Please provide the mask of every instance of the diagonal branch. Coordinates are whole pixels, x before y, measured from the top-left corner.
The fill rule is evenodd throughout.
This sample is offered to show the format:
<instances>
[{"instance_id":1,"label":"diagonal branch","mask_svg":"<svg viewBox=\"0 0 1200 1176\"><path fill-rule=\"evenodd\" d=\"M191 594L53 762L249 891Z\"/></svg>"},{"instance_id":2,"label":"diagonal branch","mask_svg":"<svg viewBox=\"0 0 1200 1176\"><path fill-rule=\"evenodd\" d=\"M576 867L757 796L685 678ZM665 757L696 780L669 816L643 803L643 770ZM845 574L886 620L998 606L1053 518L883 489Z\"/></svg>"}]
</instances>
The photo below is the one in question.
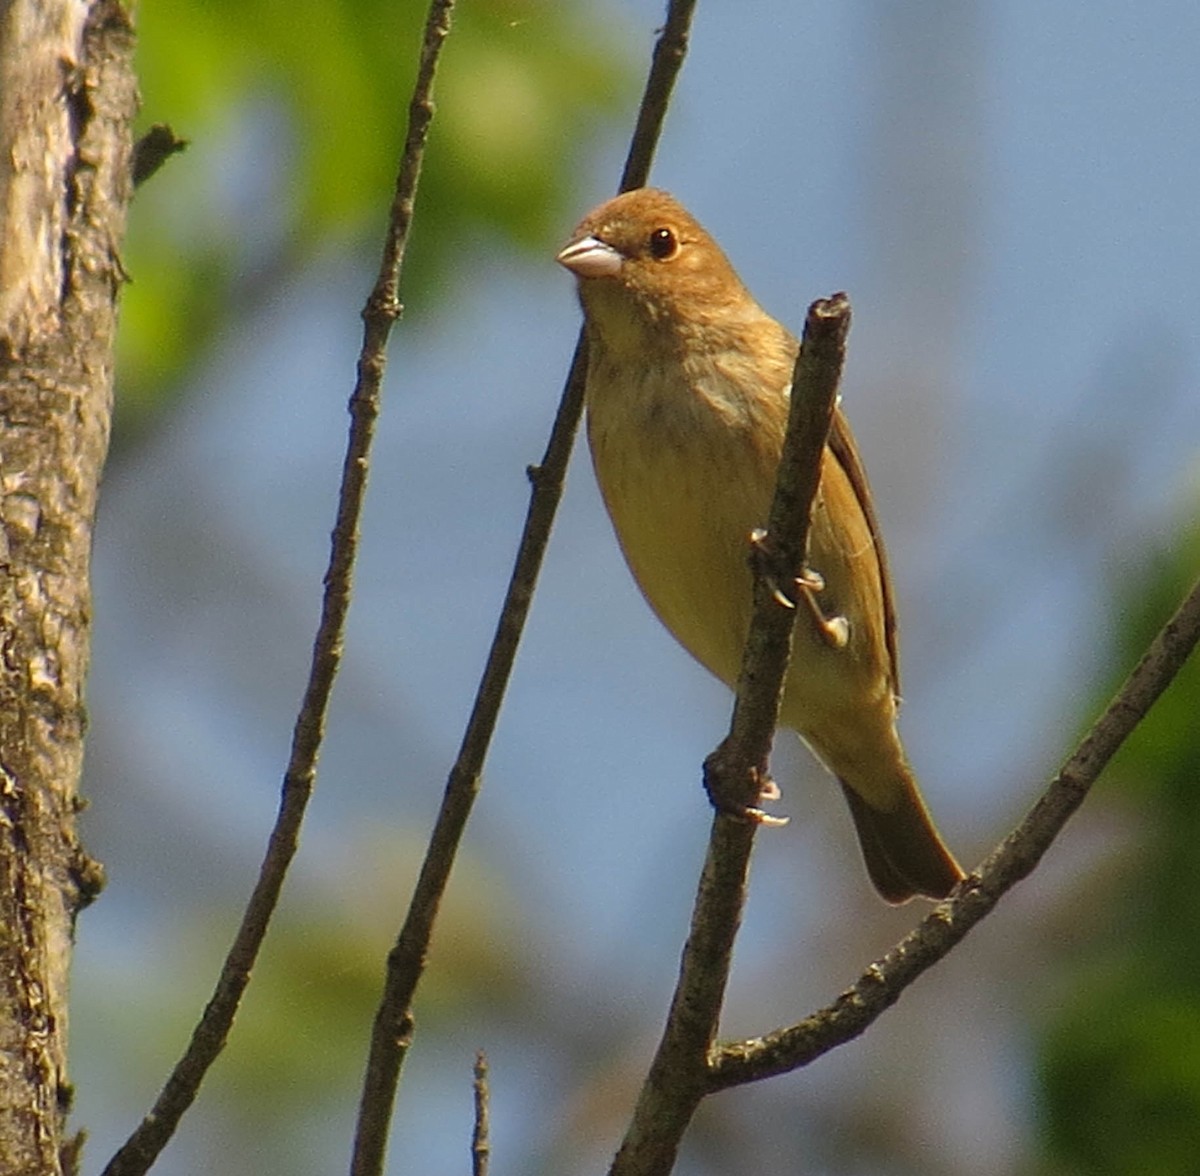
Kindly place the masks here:
<instances>
[{"instance_id":1,"label":"diagonal branch","mask_svg":"<svg viewBox=\"0 0 1200 1176\"><path fill-rule=\"evenodd\" d=\"M567 465L582 411L586 356L581 333L542 463L529 471L533 489L522 536L490 651L456 761L452 768L402 930L387 959L384 989L376 1012L360 1105L351 1170L353 1176L376 1176L381 1173L396 1090L413 1033L411 1005L425 965L434 924L465 826L481 784L481 775L528 612L564 484ZM695 0L670 0L666 21L659 36L620 189L644 186L677 75L684 59Z\"/></svg>"},{"instance_id":2,"label":"diagonal branch","mask_svg":"<svg viewBox=\"0 0 1200 1176\"><path fill-rule=\"evenodd\" d=\"M330 696L340 663L359 539L359 525L390 330L401 311L398 286L433 107L431 97L439 54L449 30L450 0L433 0L429 11L409 113L409 121L377 281L363 311L364 329L356 382L348 407L351 419L318 631L315 638L309 677L294 729L290 758L282 786L280 805L258 878L214 990L189 1043L151 1110L104 1169L104 1176L139 1176L149 1170L198 1092L201 1083L224 1046L297 848L304 814L313 789Z\"/></svg>"},{"instance_id":3,"label":"diagonal branch","mask_svg":"<svg viewBox=\"0 0 1200 1176\"><path fill-rule=\"evenodd\" d=\"M682 1136L709 1083L709 1063L730 968L733 946L744 906L756 821L717 811L678 980L664 1032L610 1176L663 1176L672 1170ZM783 583L797 579L805 567L810 516L841 375L851 307L843 294L811 305L794 371L788 426L766 535ZM730 734L704 765L710 793L744 798L743 809L756 802L767 779L767 763L778 715L797 609L783 606L770 574L756 561L753 618L747 639Z\"/></svg>"},{"instance_id":4,"label":"diagonal branch","mask_svg":"<svg viewBox=\"0 0 1200 1176\"><path fill-rule=\"evenodd\" d=\"M774 1032L762 1038L724 1045L713 1057L705 1094L799 1068L864 1032L917 977L944 957L997 903L1002 896L1035 868L1112 757L1174 678L1200 641L1200 585L1199 581L1158 634L1128 678L1021 824L996 848L964 883L954 898L937 906L921 923L884 956L869 966L858 980L832 1004L795 1025Z\"/></svg>"}]
</instances>

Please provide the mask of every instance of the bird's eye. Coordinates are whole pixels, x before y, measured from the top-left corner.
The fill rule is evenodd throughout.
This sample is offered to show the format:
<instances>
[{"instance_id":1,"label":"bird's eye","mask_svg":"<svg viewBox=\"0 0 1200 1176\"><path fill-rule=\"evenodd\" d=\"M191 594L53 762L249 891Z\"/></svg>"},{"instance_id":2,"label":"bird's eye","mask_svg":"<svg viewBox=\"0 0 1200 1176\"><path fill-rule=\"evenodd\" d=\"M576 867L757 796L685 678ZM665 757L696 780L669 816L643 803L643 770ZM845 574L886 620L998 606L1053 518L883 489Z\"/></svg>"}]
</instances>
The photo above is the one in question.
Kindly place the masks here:
<instances>
[{"instance_id":1,"label":"bird's eye","mask_svg":"<svg viewBox=\"0 0 1200 1176\"><path fill-rule=\"evenodd\" d=\"M679 242L675 233L670 227L660 227L651 234L648 243L648 247L652 256L659 260L667 260L671 258L678 252Z\"/></svg>"}]
</instances>

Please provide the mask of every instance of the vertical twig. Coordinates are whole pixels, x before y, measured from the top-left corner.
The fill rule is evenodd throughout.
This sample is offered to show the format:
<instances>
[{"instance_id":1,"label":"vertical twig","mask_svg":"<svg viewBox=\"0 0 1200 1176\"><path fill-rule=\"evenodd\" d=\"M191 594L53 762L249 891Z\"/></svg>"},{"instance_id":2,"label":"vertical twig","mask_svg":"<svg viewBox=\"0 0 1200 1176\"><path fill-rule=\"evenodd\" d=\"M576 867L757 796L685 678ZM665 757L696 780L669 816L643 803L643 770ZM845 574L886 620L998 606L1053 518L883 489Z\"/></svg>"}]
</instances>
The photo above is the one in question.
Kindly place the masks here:
<instances>
[{"instance_id":1,"label":"vertical twig","mask_svg":"<svg viewBox=\"0 0 1200 1176\"><path fill-rule=\"evenodd\" d=\"M707 1089L709 1065L745 897L756 823L718 812L715 817L678 980L662 1038L609 1176L664 1176L672 1170L684 1131ZM844 358L851 307L843 294L810 306L795 368L788 425L766 537L782 584L799 577L807 554L809 522ZM706 774L724 776L721 793L756 799L764 780L788 662L797 609L781 606L765 569L756 566L754 614L747 639L729 736L705 764Z\"/></svg>"},{"instance_id":2,"label":"vertical twig","mask_svg":"<svg viewBox=\"0 0 1200 1176\"><path fill-rule=\"evenodd\" d=\"M581 333L542 462L529 470L533 489L522 536L490 651L458 754L448 778L443 798L403 926L387 959L384 988L374 1021L358 1117L351 1169L352 1176L377 1176L381 1173L399 1076L412 1039L412 1001L425 965L433 927L465 825L481 783L481 773L528 612L565 479L566 468L582 411L586 360ZM658 40L622 182L622 189L644 185L675 80L684 59L694 0L671 0L664 28Z\"/></svg>"},{"instance_id":3,"label":"vertical twig","mask_svg":"<svg viewBox=\"0 0 1200 1176\"><path fill-rule=\"evenodd\" d=\"M351 419L319 624L314 642L310 673L294 729L290 758L282 786L280 805L258 878L214 990L186 1050L169 1077L153 1107L104 1170L104 1176L142 1176L172 1136L183 1114L194 1100L203 1079L224 1046L298 844L300 826L313 789L330 696L340 662L359 539L359 525L390 330L402 311L397 291L433 107L431 95L438 58L448 30L453 0L433 0L429 11L409 113L409 121L377 280L363 311L364 329L355 385L348 407Z\"/></svg>"},{"instance_id":4,"label":"vertical twig","mask_svg":"<svg viewBox=\"0 0 1200 1176\"><path fill-rule=\"evenodd\" d=\"M473 1086L474 1102L474 1126L472 1140L472 1176L487 1176L490 1161L489 1076L487 1057L483 1050L478 1050L476 1057Z\"/></svg>"}]
</instances>

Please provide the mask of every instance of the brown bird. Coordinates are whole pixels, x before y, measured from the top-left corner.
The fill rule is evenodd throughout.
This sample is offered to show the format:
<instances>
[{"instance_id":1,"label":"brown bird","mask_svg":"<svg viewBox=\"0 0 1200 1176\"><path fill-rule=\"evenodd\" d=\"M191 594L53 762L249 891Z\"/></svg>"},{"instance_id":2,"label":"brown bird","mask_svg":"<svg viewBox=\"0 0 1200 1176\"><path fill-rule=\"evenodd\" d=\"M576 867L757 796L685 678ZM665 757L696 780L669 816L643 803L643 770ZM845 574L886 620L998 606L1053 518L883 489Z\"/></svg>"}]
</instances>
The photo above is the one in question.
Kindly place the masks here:
<instances>
[{"instance_id":1,"label":"brown bird","mask_svg":"<svg viewBox=\"0 0 1200 1176\"><path fill-rule=\"evenodd\" d=\"M736 685L751 612L750 533L766 522L785 430L797 339L758 306L714 240L674 198L658 189L639 189L610 200L585 217L557 259L576 276L588 339L587 430L596 476L627 563L650 606L686 650L727 685ZM872 882L885 900L898 904L917 894L943 898L964 875L931 821L897 733L898 677L894 601L870 492L850 429L839 408L834 415L812 519L809 564L825 581L818 600L827 623L801 612L782 704L781 723L795 730L842 784Z\"/></svg>"}]
</instances>

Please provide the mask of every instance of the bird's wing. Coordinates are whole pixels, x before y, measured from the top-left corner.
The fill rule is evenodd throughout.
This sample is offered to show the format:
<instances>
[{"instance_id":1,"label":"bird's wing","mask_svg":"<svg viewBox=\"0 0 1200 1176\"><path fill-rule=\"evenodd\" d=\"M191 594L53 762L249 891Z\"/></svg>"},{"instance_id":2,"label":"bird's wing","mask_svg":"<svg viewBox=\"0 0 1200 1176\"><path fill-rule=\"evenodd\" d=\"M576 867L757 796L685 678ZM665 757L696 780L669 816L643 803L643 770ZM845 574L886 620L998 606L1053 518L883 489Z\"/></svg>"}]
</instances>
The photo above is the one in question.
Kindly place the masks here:
<instances>
[{"instance_id":1,"label":"bird's wing","mask_svg":"<svg viewBox=\"0 0 1200 1176\"><path fill-rule=\"evenodd\" d=\"M840 408L835 408L827 444L852 485L873 540L879 566L885 629L885 639L891 667L890 676L893 692L899 698L900 682L897 627L894 597L887 557L864 468L848 424Z\"/></svg>"}]
</instances>

